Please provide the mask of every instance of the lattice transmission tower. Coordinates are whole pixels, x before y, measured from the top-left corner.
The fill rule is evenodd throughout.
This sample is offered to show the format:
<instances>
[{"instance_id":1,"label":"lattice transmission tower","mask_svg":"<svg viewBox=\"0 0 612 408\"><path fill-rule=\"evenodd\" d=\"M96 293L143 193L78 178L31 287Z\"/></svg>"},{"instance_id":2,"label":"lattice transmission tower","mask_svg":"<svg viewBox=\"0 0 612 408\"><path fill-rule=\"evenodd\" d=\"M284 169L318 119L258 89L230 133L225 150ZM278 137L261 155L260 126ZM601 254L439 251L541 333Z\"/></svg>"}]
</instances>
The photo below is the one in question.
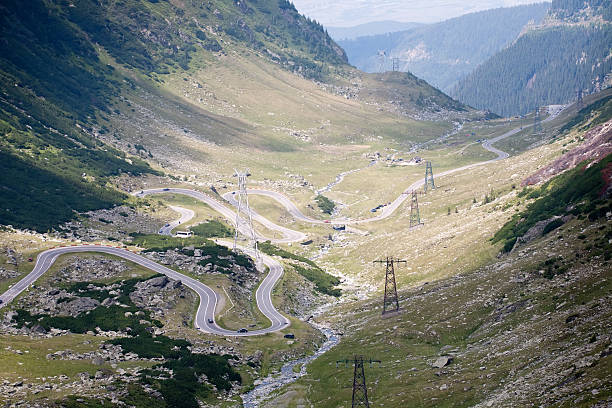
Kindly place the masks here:
<instances>
[{"instance_id":1,"label":"lattice transmission tower","mask_svg":"<svg viewBox=\"0 0 612 408\"><path fill-rule=\"evenodd\" d=\"M379 50L377 54L378 58L378 72L380 73L384 73L386 69L386 61L387 57L386 52L385 50Z\"/></svg>"},{"instance_id":2,"label":"lattice transmission tower","mask_svg":"<svg viewBox=\"0 0 612 408\"><path fill-rule=\"evenodd\" d=\"M420 219L420 215L418 205L418 195L416 191L412 191L411 198L410 221L410 228L412 228L422 224Z\"/></svg>"},{"instance_id":3,"label":"lattice transmission tower","mask_svg":"<svg viewBox=\"0 0 612 408\"><path fill-rule=\"evenodd\" d=\"M578 89L577 92L577 100L576 104L577 110L581 110L584 106L583 97L583 93L582 89Z\"/></svg>"},{"instance_id":4,"label":"lattice transmission tower","mask_svg":"<svg viewBox=\"0 0 612 408\"><path fill-rule=\"evenodd\" d=\"M249 204L247 190L247 178L250 174L248 168L244 171L235 170L234 176L238 178L238 185L239 185L237 201L236 224L233 249L236 250L239 238L241 235L247 242L247 247L252 248L255 252L256 259L259 260L259 254L256 235L253 227L251 210Z\"/></svg>"},{"instance_id":5,"label":"lattice transmission tower","mask_svg":"<svg viewBox=\"0 0 612 408\"><path fill-rule=\"evenodd\" d=\"M543 108L537 107L535 109L533 132L534 135L539 133L542 131L542 127L541 122L542 118Z\"/></svg>"},{"instance_id":6,"label":"lattice transmission tower","mask_svg":"<svg viewBox=\"0 0 612 408\"><path fill-rule=\"evenodd\" d=\"M369 408L370 406L367 393L366 379L365 378L364 362L369 361L371 368L373 363L381 363L381 360L372 360L374 359L364 360L363 355L355 355L352 360L338 360L336 363L336 367L340 363L344 363L347 365L352 362L354 366L354 374L352 392L352 408L361 407L365 407Z\"/></svg>"},{"instance_id":7,"label":"lattice transmission tower","mask_svg":"<svg viewBox=\"0 0 612 408\"><path fill-rule=\"evenodd\" d=\"M399 58L395 57L393 57L392 60L392 71L394 72L399 71Z\"/></svg>"},{"instance_id":8,"label":"lattice transmission tower","mask_svg":"<svg viewBox=\"0 0 612 408\"><path fill-rule=\"evenodd\" d=\"M426 164L425 180L424 187L424 191L427 192L428 188L432 189L432 190L436 188L435 186L431 161L427 161Z\"/></svg>"},{"instance_id":9,"label":"lattice transmission tower","mask_svg":"<svg viewBox=\"0 0 612 408\"><path fill-rule=\"evenodd\" d=\"M397 288L394 269L394 264L403 263L407 263L407 260L398 260L391 257L387 257L386 260L378 260L373 263L386 263L385 282L385 286L382 315L392 312L397 312L399 309L399 299L397 293Z\"/></svg>"}]
</instances>

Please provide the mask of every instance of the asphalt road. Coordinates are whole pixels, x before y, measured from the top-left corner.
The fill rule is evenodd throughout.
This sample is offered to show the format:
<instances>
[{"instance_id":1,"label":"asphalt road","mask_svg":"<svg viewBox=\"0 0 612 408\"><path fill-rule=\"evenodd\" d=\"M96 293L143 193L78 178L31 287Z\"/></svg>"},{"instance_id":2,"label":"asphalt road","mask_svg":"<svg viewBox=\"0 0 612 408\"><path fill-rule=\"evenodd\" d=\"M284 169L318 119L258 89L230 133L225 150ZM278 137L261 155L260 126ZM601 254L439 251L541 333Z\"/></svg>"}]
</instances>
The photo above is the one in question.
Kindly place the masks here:
<instances>
[{"instance_id":1,"label":"asphalt road","mask_svg":"<svg viewBox=\"0 0 612 408\"><path fill-rule=\"evenodd\" d=\"M260 254L263 263L271 270L256 291L256 300L258 307L271 322L271 327L240 333L219 327L214 321L215 308L218 302L218 295L211 288L192 278L158 264L146 258L121 248L93 245L56 248L44 251L38 255L35 267L32 272L15 284L0 296L0 308L5 306L46 272L59 256L66 253L91 252L107 253L120 257L167 276L180 281L200 295L200 304L196 313L195 326L200 330L220 335L231 336L253 336L277 331L289 325L290 321L276 310L271 299L271 293L276 283L283 273L283 269L279 262L264 254ZM419 180L410 185L403 193L387 206L375 217L358 220L334 220L327 222L306 217L289 198L278 192L258 189L247 190L249 194L262 195L275 199L297 220L314 224L358 224L382 220L392 215L395 211L409 196L410 192L423 186L425 180ZM236 213L225 205L205 194L195 190L175 188L146 189L134 195L141 197L152 194L171 193L187 195L204 202L235 224ZM437 178L507 158L509 154L492 146L494 143L513 135L532 125L527 125L510 131L482 143L483 148L496 154L496 158L486 161L468 165L438 173ZM277 225L253 211L252 217L267 228L284 234L282 239L269 239L273 242L297 242L307 238L304 233ZM159 232L169 235L176 226L189 220L194 216L193 211L179 207L171 207L181 214L181 218L163 227ZM228 192L223 197L231 204L236 207L235 192ZM231 247L232 243L219 240L219 244ZM241 248L245 252L254 257L251 249ZM544 122L552 120L557 115L550 115ZM258 233L256 238L267 240Z\"/></svg>"},{"instance_id":2,"label":"asphalt road","mask_svg":"<svg viewBox=\"0 0 612 408\"><path fill-rule=\"evenodd\" d=\"M179 225L184 224L193 218L195 215L194 211L186 208L175 206L168 206L173 210L181 215L179 219L171 222L162 227L159 231L159 234L164 235L172 235L171 231Z\"/></svg>"},{"instance_id":3,"label":"asphalt road","mask_svg":"<svg viewBox=\"0 0 612 408\"><path fill-rule=\"evenodd\" d=\"M235 226L236 222L236 212L210 196L201 192L194 190L178 188L160 188L158 189L147 189L132 194L138 197L142 197L154 194L183 194L199 200L205 203L224 217ZM258 222L270 230L280 232L284 238L278 238L266 237L256 231L256 239L264 241L269 240L274 243L287 243L303 241L307 238L306 234L275 224L264 217L251 210L252 219ZM248 230L240 231L249 237L250 233ZM237 204L233 197L229 197L230 202ZM241 223L244 230L246 223Z\"/></svg>"},{"instance_id":4,"label":"asphalt road","mask_svg":"<svg viewBox=\"0 0 612 408\"><path fill-rule=\"evenodd\" d=\"M289 198L278 192L258 189L247 189L248 194L267 196L275 200L281 205L297 220L313 224L326 224L339 225L362 224L383 220L389 217L402 205L405 200L409 198L411 192L423 187L424 183L424 178L413 183L399 196L388 205L382 208L381 212L376 216L369 218L356 220L346 219L335 219L328 222L311 218L303 214L299 209ZM489 140L485 140L482 144L483 148L497 155L497 157L493 159L464 166L435 174L436 179L452 174L508 158L508 153L494 147L493 144L516 134L534 125L530 124L525 126L513 129L501 135ZM233 198L236 192L228 192L222 196L236 207L237 203ZM551 115L541 122L543 123L550 122L562 111L558 111L555 115Z\"/></svg>"},{"instance_id":5,"label":"asphalt road","mask_svg":"<svg viewBox=\"0 0 612 408\"><path fill-rule=\"evenodd\" d=\"M283 272L282 266L275 260L262 254L262 262L269 267L270 271L260 285L256 292L256 300L258 308L272 322L269 327L242 333L220 327L213 321L218 298L216 292L206 285L192 278L175 271L125 249L108 246L94 245L83 245L54 248L44 251L38 255L34 269L25 277L15 284L0 296L1 301L0 308L4 307L31 285L50 268L60 255L71 253L93 252L113 255L135 263L155 272L163 274L172 279L181 281L184 285L195 291L201 299L197 310L194 324L197 329L206 332L226 336L256 336L276 331L289 326L290 321L276 310L272 303L271 296L272 289Z\"/></svg>"}]
</instances>

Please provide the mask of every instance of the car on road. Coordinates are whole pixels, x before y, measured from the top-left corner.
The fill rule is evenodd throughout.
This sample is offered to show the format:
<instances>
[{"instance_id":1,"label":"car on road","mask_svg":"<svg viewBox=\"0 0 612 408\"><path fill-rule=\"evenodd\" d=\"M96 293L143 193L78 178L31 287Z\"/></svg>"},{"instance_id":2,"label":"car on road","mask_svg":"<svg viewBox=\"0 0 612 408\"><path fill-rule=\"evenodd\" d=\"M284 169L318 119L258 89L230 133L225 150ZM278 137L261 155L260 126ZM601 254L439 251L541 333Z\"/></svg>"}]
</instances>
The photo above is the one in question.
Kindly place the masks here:
<instances>
[{"instance_id":1,"label":"car on road","mask_svg":"<svg viewBox=\"0 0 612 408\"><path fill-rule=\"evenodd\" d=\"M249 331L245 328L242 328L237 331L239 333L246 333Z\"/></svg>"},{"instance_id":2,"label":"car on road","mask_svg":"<svg viewBox=\"0 0 612 408\"><path fill-rule=\"evenodd\" d=\"M0 298L0 304L4 303L3 302L2 298L1 300Z\"/></svg>"},{"instance_id":3,"label":"car on road","mask_svg":"<svg viewBox=\"0 0 612 408\"><path fill-rule=\"evenodd\" d=\"M167 227L171 224L166 223L168 224L165 224L165 227Z\"/></svg>"},{"instance_id":4,"label":"car on road","mask_svg":"<svg viewBox=\"0 0 612 408\"><path fill-rule=\"evenodd\" d=\"M164 188L163 191L168 191L171 189L168 188Z\"/></svg>"},{"instance_id":5,"label":"car on road","mask_svg":"<svg viewBox=\"0 0 612 408\"><path fill-rule=\"evenodd\" d=\"M327 223L331 223L331 221L330 220L326 220L323 222Z\"/></svg>"},{"instance_id":6,"label":"car on road","mask_svg":"<svg viewBox=\"0 0 612 408\"><path fill-rule=\"evenodd\" d=\"M377 210L378 209L374 208L370 210L372 213L376 212Z\"/></svg>"},{"instance_id":7,"label":"car on road","mask_svg":"<svg viewBox=\"0 0 612 408\"><path fill-rule=\"evenodd\" d=\"M209 324L213 324L214 323L213 319L209 318L207 320Z\"/></svg>"}]
</instances>

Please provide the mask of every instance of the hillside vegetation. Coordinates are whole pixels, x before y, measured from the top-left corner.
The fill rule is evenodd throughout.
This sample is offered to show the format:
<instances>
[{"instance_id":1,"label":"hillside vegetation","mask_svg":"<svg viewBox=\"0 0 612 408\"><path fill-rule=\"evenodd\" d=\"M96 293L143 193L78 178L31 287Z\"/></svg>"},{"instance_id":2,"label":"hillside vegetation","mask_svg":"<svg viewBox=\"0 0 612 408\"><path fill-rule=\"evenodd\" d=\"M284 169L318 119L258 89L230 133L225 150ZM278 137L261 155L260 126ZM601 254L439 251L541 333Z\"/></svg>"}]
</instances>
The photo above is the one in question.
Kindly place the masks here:
<instances>
[{"instance_id":1,"label":"hillside vegetation","mask_svg":"<svg viewBox=\"0 0 612 408\"><path fill-rule=\"evenodd\" d=\"M589 407L605 404L612 395L609 373L612 355L609 335L611 318L610 298L611 236L610 155L597 162L583 163L537 187L517 192L512 179L522 179L565 152L567 145L579 149L590 143L584 133L592 120L611 121L605 100L584 110L572 113L562 120L574 122L569 133L559 134L558 140L493 165L482 167L480 175L466 173L454 178L440 177L444 186L420 198L425 227L402 236L387 229L373 241L369 251L359 248L354 252L368 252L365 260L351 255L350 263L358 263L377 290L375 295L365 300L354 300L337 306L319 318L342 332L339 344L309 365L305 376L271 396L263 407L313 405L319 407L346 406L351 400L353 373L352 358L357 354L382 363L364 366L370 406L401 407L507 407L532 406ZM379 253L383 241L383 254L394 253L409 261L395 270L399 293L400 312L381 316L384 276L367 268L366 263ZM479 204L458 197L476 188L483 188L490 182L497 194ZM502 250L504 240L521 237L541 220L540 228L529 233L529 237L508 254ZM446 212L446 204L458 201L464 206L457 218ZM476 251L490 251L490 256L469 265L469 256ZM451 268L450 276L440 279L433 278L445 265ZM489 231L484 237L476 235L485 228ZM472 241L478 248L471 248L464 240ZM349 359L347 366L336 362ZM450 194L441 199L444 189ZM421 267L434 264L432 270Z\"/></svg>"},{"instance_id":2,"label":"hillside vegetation","mask_svg":"<svg viewBox=\"0 0 612 408\"><path fill-rule=\"evenodd\" d=\"M531 31L522 36L510 47L493 56L464 79L450 93L469 105L483 109L486 108L504 116L524 114L539 106L568 103L576 99L576 94L579 89L589 93L606 86L608 76L612 69L612 61L608 58L609 46L612 41L612 31L609 25L601 27L551 27Z\"/></svg>"},{"instance_id":3,"label":"hillside vegetation","mask_svg":"<svg viewBox=\"0 0 612 408\"><path fill-rule=\"evenodd\" d=\"M548 7L547 3L536 4L507 8L502 8L473 13L434 24L421 26L403 31L371 36L363 36L348 40L340 40L339 44L346 50L350 63L367 72L379 72L380 66L379 51L386 51L387 59L382 68L391 71L391 58L399 58L399 70L408 71L444 91L448 91L464 76L471 72L482 62L512 42L519 34L526 24L533 22L540 22L545 15Z\"/></svg>"},{"instance_id":4,"label":"hillside vegetation","mask_svg":"<svg viewBox=\"0 0 612 408\"><path fill-rule=\"evenodd\" d=\"M377 92L378 78L367 79L366 100L347 103L344 95L361 74L349 67L343 50L329 37L321 25L299 14L291 3L284 0L184 2L133 0L115 2L34 0L24 7L21 2L10 0L0 4L1 35L0 50L0 148L4 157L0 179L2 193L0 223L45 231L71 218L73 213L118 205L125 199L112 185L114 178L122 174L161 174L146 162L175 171L182 166L203 168L203 159L220 156L214 147L234 144L271 151L295 151L303 140L312 140L303 133L315 131L333 139L384 133L400 136L405 125L418 127L423 138L436 137L450 125L443 123L416 124L413 120L397 121L387 92ZM433 109L463 107L445 95L437 95L427 83L408 82L405 94L435 95ZM431 109L432 105L411 103L408 112ZM261 104L262 90L269 92L268 104ZM285 117L272 117L281 108ZM333 132L324 128L334 120ZM375 106L384 104L384 114ZM192 154L196 164L185 157Z\"/></svg>"},{"instance_id":5,"label":"hillside vegetation","mask_svg":"<svg viewBox=\"0 0 612 408\"><path fill-rule=\"evenodd\" d=\"M598 0L584 1L557 0L552 2L550 10L542 25L528 30L510 46L491 57L449 91L452 96L471 106L492 111L505 116L524 114L539 106L568 103L575 100L580 89L585 95L609 87L612 82L612 62L609 57L612 40L612 6L607 2Z\"/></svg>"}]
</instances>

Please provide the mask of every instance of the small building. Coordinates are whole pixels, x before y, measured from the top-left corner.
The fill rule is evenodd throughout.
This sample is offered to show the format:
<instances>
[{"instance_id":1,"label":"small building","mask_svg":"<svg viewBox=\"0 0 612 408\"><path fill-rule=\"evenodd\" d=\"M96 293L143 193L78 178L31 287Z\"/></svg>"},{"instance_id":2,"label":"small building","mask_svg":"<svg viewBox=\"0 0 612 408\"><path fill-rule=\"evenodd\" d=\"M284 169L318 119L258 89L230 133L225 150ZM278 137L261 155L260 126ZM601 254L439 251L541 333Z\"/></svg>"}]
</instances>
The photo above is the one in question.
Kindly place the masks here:
<instances>
[{"instance_id":1,"label":"small building","mask_svg":"<svg viewBox=\"0 0 612 408\"><path fill-rule=\"evenodd\" d=\"M194 234L190 231L177 231L176 233L176 237L183 238L187 238L192 236Z\"/></svg>"}]
</instances>

